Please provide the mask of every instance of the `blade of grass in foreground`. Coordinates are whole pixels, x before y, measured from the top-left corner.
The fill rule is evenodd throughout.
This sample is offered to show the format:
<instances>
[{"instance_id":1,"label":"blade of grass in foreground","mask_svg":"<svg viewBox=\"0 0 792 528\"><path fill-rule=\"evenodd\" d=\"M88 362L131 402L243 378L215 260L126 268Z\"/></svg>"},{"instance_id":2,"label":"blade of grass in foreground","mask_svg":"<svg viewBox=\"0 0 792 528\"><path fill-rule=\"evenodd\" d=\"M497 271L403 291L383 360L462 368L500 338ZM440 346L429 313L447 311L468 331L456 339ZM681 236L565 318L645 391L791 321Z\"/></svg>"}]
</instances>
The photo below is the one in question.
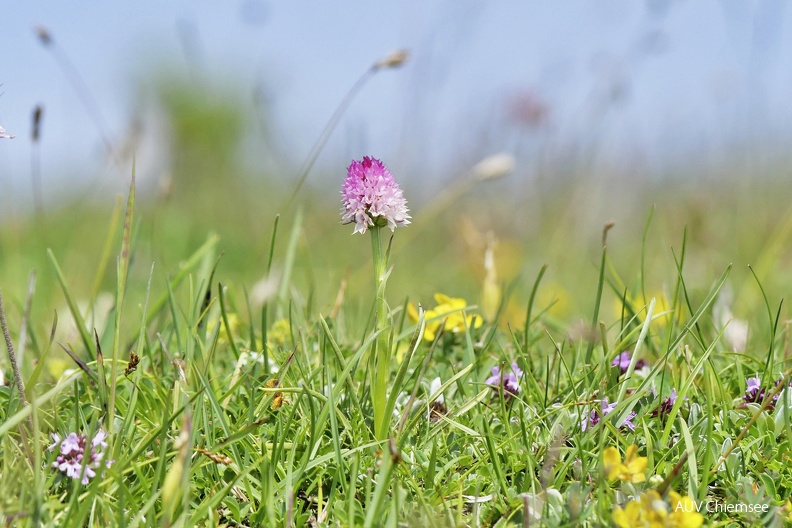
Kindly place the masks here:
<instances>
[{"instance_id":1,"label":"blade of grass in foreground","mask_svg":"<svg viewBox=\"0 0 792 528\"><path fill-rule=\"evenodd\" d=\"M270 301L269 297L264 300L261 313L261 349L263 353L265 374L269 374L270 370L269 365L269 351L267 343L268 333L268 312ZM276 215L271 236L266 271L266 279L268 282L271 278L272 263L275 251L274 252L280 218L280 215Z\"/></svg>"},{"instance_id":2,"label":"blade of grass in foreground","mask_svg":"<svg viewBox=\"0 0 792 528\"><path fill-rule=\"evenodd\" d=\"M69 290L64 277L57 260L51 249L47 249L47 253L56 275L58 281L64 294L68 306L78 330L85 349L89 352L89 355L93 357L95 352L91 343L92 339L86 327L85 322L74 299Z\"/></svg>"},{"instance_id":3,"label":"blade of grass in foreground","mask_svg":"<svg viewBox=\"0 0 792 528\"><path fill-rule=\"evenodd\" d=\"M284 264L277 296L279 314L282 314L288 305L287 299L291 278L291 274L293 270L302 223L303 217L302 208L298 208L290 235L284 259Z\"/></svg>"},{"instance_id":4,"label":"blade of grass in foreground","mask_svg":"<svg viewBox=\"0 0 792 528\"><path fill-rule=\"evenodd\" d=\"M374 493L367 507L367 513L363 528L369 528L379 523L378 515L384 505L386 498L388 489L395 464L393 460L394 456L388 453L383 448L382 461L376 483Z\"/></svg>"},{"instance_id":5,"label":"blade of grass in foreground","mask_svg":"<svg viewBox=\"0 0 792 528\"><path fill-rule=\"evenodd\" d=\"M698 474L698 468L695 445L689 430L688 426L683 417L680 416L678 421L684 440L686 454L687 452L688 478L688 494L691 498L696 496Z\"/></svg>"},{"instance_id":6,"label":"blade of grass in foreground","mask_svg":"<svg viewBox=\"0 0 792 528\"><path fill-rule=\"evenodd\" d=\"M114 210L110 222L108 231L98 263L99 264L91 291L90 301L92 306L95 303L112 253L113 241L116 234L117 225L120 218L122 207L122 197L118 196Z\"/></svg>"},{"instance_id":7,"label":"blade of grass in foreground","mask_svg":"<svg viewBox=\"0 0 792 528\"><path fill-rule=\"evenodd\" d=\"M132 174L124 222L121 250L117 263L117 273L118 279L117 283L115 316L113 340L110 392L106 420L108 430L112 430L112 426L115 413L115 405L119 358L121 321L131 254L133 217L135 200L135 166L133 161Z\"/></svg>"},{"instance_id":8,"label":"blade of grass in foreground","mask_svg":"<svg viewBox=\"0 0 792 528\"><path fill-rule=\"evenodd\" d=\"M388 397L385 411L386 423L384 426L386 432L390 424L390 418L393 414L398 396L400 392L412 359L422 340L425 328L424 315L423 309L419 309L419 314L418 327L409 345L409 352L403 359L394 381L390 388L390 393Z\"/></svg>"},{"instance_id":9,"label":"blade of grass in foreground","mask_svg":"<svg viewBox=\"0 0 792 528\"><path fill-rule=\"evenodd\" d=\"M780 318L783 301L783 299L779 305L778 310L774 320L768 297L760 280L752 266L748 266L759 288L767 313L770 325L771 332L769 342L767 357L761 379L766 380L771 367L773 357L777 331Z\"/></svg>"},{"instance_id":10,"label":"blade of grass in foreground","mask_svg":"<svg viewBox=\"0 0 792 528\"><path fill-rule=\"evenodd\" d=\"M548 267L548 264L543 264L534 282L529 298L526 314L523 336L523 354L529 358L528 350L529 330L532 320L532 311L537 291L541 281Z\"/></svg>"},{"instance_id":11,"label":"blade of grass in foreground","mask_svg":"<svg viewBox=\"0 0 792 528\"><path fill-rule=\"evenodd\" d=\"M607 259L607 235L609 230L614 226L614 222L609 222L604 226L602 234L602 249L597 290L591 324L591 328L596 328L598 322L604 282L604 277ZM587 366L591 364L591 360L595 344L595 340L589 340L585 358L585 363ZM577 366L573 364L573 371Z\"/></svg>"}]
</instances>

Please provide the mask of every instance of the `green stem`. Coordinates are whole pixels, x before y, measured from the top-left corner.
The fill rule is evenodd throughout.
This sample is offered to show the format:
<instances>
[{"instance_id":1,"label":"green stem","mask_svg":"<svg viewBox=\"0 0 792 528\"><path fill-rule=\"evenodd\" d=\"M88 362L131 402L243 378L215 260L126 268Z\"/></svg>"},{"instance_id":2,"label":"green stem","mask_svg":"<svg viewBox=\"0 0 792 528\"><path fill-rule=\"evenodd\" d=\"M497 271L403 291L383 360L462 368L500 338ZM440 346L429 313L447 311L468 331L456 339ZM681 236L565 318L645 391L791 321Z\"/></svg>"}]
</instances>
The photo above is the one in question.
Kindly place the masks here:
<instances>
[{"instance_id":1,"label":"green stem","mask_svg":"<svg viewBox=\"0 0 792 528\"><path fill-rule=\"evenodd\" d=\"M383 251L381 240L381 226L375 226L370 229L375 278L376 296L376 325L375 330L380 332L377 338L371 355L372 361L370 362L372 379L371 391L374 414L374 427L375 437L379 440L386 440L389 421L385 414L387 398L387 390L390 358L388 342L388 327L387 306L385 298L386 269L387 263Z\"/></svg>"}]
</instances>

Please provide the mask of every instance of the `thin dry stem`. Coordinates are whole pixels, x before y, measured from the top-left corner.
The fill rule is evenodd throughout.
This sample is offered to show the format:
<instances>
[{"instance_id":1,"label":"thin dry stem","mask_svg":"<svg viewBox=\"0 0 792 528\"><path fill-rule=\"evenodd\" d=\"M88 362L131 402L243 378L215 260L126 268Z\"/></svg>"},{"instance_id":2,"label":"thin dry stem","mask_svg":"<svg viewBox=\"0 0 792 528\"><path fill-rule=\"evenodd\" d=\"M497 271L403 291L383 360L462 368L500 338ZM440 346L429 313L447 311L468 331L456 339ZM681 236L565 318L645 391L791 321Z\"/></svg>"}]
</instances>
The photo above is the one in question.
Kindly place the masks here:
<instances>
[{"instance_id":1,"label":"thin dry stem","mask_svg":"<svg viewBox=\"0 0 792 528\"><path fill-rule=\"evenodd\" d=\"M15 385L20 395L20 399L23 406L29 405L26 399L23 381L20 372L12 340L7 325L2 297L2 293L0 291L0 325L5 340L10 362L12 367Z\"/></svg>"}]
</instances>

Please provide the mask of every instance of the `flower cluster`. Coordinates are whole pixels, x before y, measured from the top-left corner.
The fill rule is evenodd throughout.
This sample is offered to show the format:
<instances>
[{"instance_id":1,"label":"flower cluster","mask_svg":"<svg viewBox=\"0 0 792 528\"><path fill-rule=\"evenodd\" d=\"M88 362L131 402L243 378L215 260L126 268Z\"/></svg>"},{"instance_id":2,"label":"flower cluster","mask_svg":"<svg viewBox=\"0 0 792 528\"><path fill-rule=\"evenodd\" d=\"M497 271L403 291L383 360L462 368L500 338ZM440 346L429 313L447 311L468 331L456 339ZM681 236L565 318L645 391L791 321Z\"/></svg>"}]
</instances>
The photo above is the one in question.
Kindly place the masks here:
<instances>
[{"instance_id":1,"label":"flower cluster","mask_svg":"<svg viewBox=\"0 0 792 528\"><path fill-rule=\"evenodd\" d=\"M587 429L596 425L600 422L603 417L611 413L617 405L617 401L610 404L607 397L602 399L601 404L601 409L594 408L585 416L581 422L582 431L586 431ZM636 416L636 412L630 412L621 425L626 427L631 431L635 431L635 426L632 421Z\"/></svg>"},{"instance_id":2,"label":"flower cluster","mask_svg":"<svg viewBox=\"0 0 792 528\"><path fill-rule=\"evenodd\" d=\"M390 172L381 161L371 157L365 156L362 161L352 161L347 170L348 175L344 182L341 193L343 197L343 206L341 211L342 223L346 224L355 223L354 233L365 233L370 227L374 227L379 220L383 220L392 231L397 227L409 224L410 216L403 193Z\"/></svg>"},{"instance_id":3,"label":"flower cluster","mask_svg":"<svg viewBox=\"0 0 792 528\"><path fill-rule=\"evenodd\" d=\"M746 403L756 403L760 404L765 400L766 390L762 387L761 380L759 377L746 378L746 390L743 396L743 401ZM768 404L767 409L771 411L775 408L775 405L781 393L776 393L773 397L772 401ZM774 382L773 386L776 387L783 383L783 378ZM788 386L792 387L792 380Z\"/></svg>"},{"instance_id":4,"label":"flower cluster","mask_svg":"<svg viewBox=\"0 0 792 528\"><path fill-rule=\"evenodd\" d=\"M524 372L518 367L517 363L512 363L511 368L512 372L502 372L498 366L492 367L491 371L492 375L484 382L499 393L503 393L506 398L516 395L520 392L520 380Z\"/></svg>"},{"instance_id":5,"label":"flower cluster","mask_svg":"<svg viewBox=\"0 0 792 528\"><path fill-rule=\"evenodd\" d=\"M613 522L621 528L654 527L697 528L703 525L703 517L698 511L696 505L690 497L680 495L674 491L670 491L668 500L664 500L657 491L651 490L641 495L639 499L629 501L623 509L618 507L613 511Z\"/></svg>"},{"instance_id":6,"label":"flower cluster","mask_svg":"<svg viewBox=\"0 0 792 528\"><path fill-rule=\"evenodd\" d=\"M476 315L466 315L464 309L468 306L464 298L453 298L441 293L437 293L433 296L437 304L434 308L425 312L425 321L424 340L433 341L441 328L446 332L456 333L463 332L466 328L479 328L482 324L482 318ZM418 311L411 302L408 306L408 315L413 322L418 322Z\"/></svg>"},{"instance_id":7,"label":"flower cluster","mask_svg":"<svg viewBox=\"0 0 792 528\"><path fill-rule=\"evenodd\" d=\"M64 473L70 478L79 479L82 473L82 484L88 484L89 480L95 476L97 471L103 466L109 468L115 461L109 460L103 462L104 450L107 446L105 439L108 435L102 429L96 433L89 445L88 439L85 435L72 432L65 439L61 440L60 436L54 433L50 434L54 442L49 448L50 452L60 445L60 453L51 466Z\"/></svg>"},{"instance_id":8,"label":"flower cluster","mask_svg":"<svg viewBox=\"0 0 792 528\"><path fill-rule=\"evenodd\" d=\"M629 367L630 363L632 359L630 350L621 353L614 358L611 364L611 366L620 368L621 374L626 374ZM639 359L635 363L635 370L639 370L649 365L645 360Z\"/></svg>"}]
</instances>

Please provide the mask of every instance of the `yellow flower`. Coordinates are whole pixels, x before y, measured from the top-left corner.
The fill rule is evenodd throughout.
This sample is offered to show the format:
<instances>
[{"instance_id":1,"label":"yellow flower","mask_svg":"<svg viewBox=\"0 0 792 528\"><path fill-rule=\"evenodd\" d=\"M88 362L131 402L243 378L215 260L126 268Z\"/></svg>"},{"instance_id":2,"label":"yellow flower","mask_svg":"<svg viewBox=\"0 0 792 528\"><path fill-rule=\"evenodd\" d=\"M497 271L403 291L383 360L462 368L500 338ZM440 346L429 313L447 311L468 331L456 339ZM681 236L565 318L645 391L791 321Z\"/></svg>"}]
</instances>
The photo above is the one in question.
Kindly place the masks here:
<instances>
[{"instance_id":1,"label":"yellow flower","mask_svg":"<svg viewBox=\"0 0 792 528\"><path fill-rule=\"evenodd\" d=\"M614 447L609 447L603 451L603 466L606 477L610 480L618 479L635 483L646 481L645 472L647 465L647 461L646 457L637 457L638 449L637 445L632 445L627 448L623 464L618 449Z\"/></svg>"},{"instance_id":2,"label":"yellow flower","mask_svg":"<svg viewBox=\"0 0 792 528\"><path fill-rule=\"evenodd\" d=\"M614 523L621 528L640 528L644 527L651 528L699 528L703 523L703 517L698 511L695 503L687 496L683 497L672 490L669 494L669 502L664 501L656 491L652 490L645 493L637 500L630 501L623 509L618 507L614 510L613 517Z\"/></svg>"},{"instance_id":3,"label":"yellow flower","mask_svg":"<svg viewBox=\"0 0 792 528\"><path fill-rule=\"evenodd\" d=\"M696 505L692 499L687 496L684 497L673 491L669 491L669 496L671 511L670 517L672 522L672 526L683 528L699 528L703 523L703 516L699 513Z\"/></svg>"},{"instance_id":4,"label":"yellow flower","mask_svg":"<svg viewBox=\"0 0 792 528\"><path fill-rule=\"evenodd\" d=\"M457 333L462 331L466 328L479 328L482 324L482 319L475 315L465 315L464 310L467 306L467 302L461 298L453 298L441 293L433 295L438 306L425 312L425 324L424 339L428 341L433 341L441 327L447 332ZM418 322L418 311L411 302L408 306L408 317L414 322Z\"/></svg>"}]
</instances>

